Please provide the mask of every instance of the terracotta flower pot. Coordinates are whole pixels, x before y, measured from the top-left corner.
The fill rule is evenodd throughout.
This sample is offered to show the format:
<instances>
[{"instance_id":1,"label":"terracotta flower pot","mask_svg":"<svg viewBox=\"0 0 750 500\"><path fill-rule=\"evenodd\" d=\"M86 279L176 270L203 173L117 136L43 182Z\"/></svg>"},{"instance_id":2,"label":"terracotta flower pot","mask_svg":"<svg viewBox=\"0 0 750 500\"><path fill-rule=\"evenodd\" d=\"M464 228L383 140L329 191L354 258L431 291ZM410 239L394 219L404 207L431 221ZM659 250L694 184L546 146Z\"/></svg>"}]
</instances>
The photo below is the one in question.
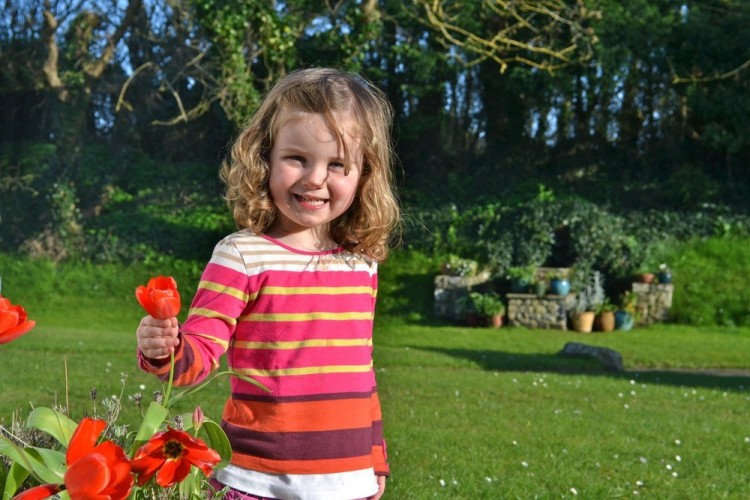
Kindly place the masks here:
<instances>
[{"instance_id":1,"label":"terracotta flower pot","mask_svg":"<svg viewBox=\"0 0 750 500\"><path fill-rule=\"evenodd\" d=\"M490 326L494 328L501 328L503 323L503 315L501 314L492 315L489 319Z\"/></svg>"},{"instance_id":2,"label":"terracotta flower pot","mask_svg":"<svg viewBox=\"0 0 750 500\"><path fill-rule=\"evenodd\" d=\"M609 332L614 330L615 326L615 316L614 312L610 311L604 311L596 316L596 322L597 330L604 332Z\"/></svg>"},{"instance_id":3,"label":"terracotta flower pot","mask_svg":"<svg viewBox=\"0 0 750 500\"><path fill-rule=\"evenodd\" d=\"M573 318L573 327L576 331L581 332L587 333L593 331L593 325L595 317L595 313L592 311L586 311L576 314Z\"/></svg>"},{"instance_id":4,"label":"terracotta flower pot","mask_svg":"<svg viewBox=\"0 0 750 500\"><path fill-rule=\"evenodd\" d=\"M635 276L635 278L636 282L649 284L653 282L655 278L655 274L653 273L640 273Z\"/></svg>"}]
</instances>

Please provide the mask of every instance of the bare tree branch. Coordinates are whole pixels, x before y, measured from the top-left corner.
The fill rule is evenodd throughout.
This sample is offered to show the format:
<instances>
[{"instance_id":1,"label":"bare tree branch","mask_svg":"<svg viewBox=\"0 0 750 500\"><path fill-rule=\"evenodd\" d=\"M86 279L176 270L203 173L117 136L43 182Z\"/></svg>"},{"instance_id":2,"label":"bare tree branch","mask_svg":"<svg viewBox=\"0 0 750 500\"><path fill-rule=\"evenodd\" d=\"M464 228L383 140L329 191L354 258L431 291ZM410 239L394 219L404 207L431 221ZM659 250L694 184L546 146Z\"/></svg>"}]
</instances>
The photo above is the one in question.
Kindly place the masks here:
<instances>
[{"instance_id":1,"label":"bare tree branch","mask_svg":"<svg viewBox=\"0 0 750 500\"><path fill-rule=\"evenodd\" d=\"M586 20L598 17L600 12L587 10L580 1L573 3L560 0L523 0L519 1L487 0L483 1L483 8L497 18L498 27L494 33L485 34L474 32L462 25L460 11L452 12L448 10L448 3L442 0L414 0L415 5L421 6L426 16L425 24L438 31L448 44L464 49L467 53L476 55L475 59L463 61L470 66L489 59L499 64L501 72L505 72L511 63L518 63L547 71L552 71L578 61L588 59L591 55L591 45L597 41L593 30L582 25Z\"/></svg>"},{"instance_id":2,"label":"bare tree branch","mask_svg":"<svg viewBox=\"0 0 750 500\"><path fill-rule=\"evenodd\" d=\"M681 84L696 83L700 84L705 83L709 83L717 81L729 79L738 76L741 72L750 68L750 59L749 59L733 69L726 72L705 77L693 75L686 77L682 77L677 75L673 67L672 70L673 75L672 80L672 84Z\"/></svg>"}]
</instances>

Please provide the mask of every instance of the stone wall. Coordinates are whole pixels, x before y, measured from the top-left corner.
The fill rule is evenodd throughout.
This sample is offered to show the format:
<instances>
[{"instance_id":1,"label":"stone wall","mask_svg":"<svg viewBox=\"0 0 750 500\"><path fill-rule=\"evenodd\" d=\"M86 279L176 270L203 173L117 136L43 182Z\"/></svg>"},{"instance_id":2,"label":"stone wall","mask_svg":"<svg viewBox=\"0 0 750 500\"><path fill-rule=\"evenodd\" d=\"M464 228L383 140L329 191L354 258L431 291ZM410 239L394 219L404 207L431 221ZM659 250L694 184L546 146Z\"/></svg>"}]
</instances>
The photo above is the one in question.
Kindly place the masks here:
<instances>
[{"instance_id":1,"label":"stone wall","mask_svg":"<svg viewBox=\"0 0 750 500\"><path fill-rule=\"evenodd\" d=\"M540 329L556 329L567 330L568 311L574 306L575 294L570 294L566 296L554 295L546 295L542 298L532 294L507 294L508 305L507 310L509 324Z\"/></svg>"},{"instance_id":2,"label":"stone wall","mask_svg":"<svg viewBox=\"0 0 750 500\"><path fill-rule=\"evenodd\" d=\"M486 283L490 278L489 273L481 273L477 276L467 277L447 275L436 275L434 282L434 313L436 317L445 318L455 320L463 320L466 312L466 303L468 299L468 294L472 287Z\"/></svg>"},{"instance_id":3,"label":"stone wall","mask_svg":"<svg viewBox=\"0 0 750 500\"><path fill-rule=\"evenodd\" d=\"M674 288L674 284L632 283L632 292L638 296L637 308L639 313L638 324L647 325L655 323L668 321L671 308Z\"/></svg>"}]
</instances>

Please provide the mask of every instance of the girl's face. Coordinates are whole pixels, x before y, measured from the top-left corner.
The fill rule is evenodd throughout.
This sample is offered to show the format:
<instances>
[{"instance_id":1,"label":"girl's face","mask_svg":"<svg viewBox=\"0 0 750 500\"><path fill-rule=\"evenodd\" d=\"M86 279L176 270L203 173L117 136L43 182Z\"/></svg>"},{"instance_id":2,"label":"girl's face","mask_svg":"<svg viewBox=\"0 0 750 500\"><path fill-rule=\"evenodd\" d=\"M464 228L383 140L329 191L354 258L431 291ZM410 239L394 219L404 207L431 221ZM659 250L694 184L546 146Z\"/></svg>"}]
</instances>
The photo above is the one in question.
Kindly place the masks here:
<instances>
[{"instance_id":1,"label":"girl's face","mask_svg":"<svg viewBox=\"0 0 750 500\"><path fill-rule=\"evenodd\" d=\"M328 246L332 243L328 234L320 234L320 230L330 222L345 213L352 203L357 192L361 171L361 151L357 142L347 131L343 136L350 159L344 159L345 150L320 114L281 111L278 129L270 155L270 171L269 186L273 201L279 212L278 220L270 235L285 240L293 246L302 249L318 248L322 244ZM354 130L352 121L344 115L338 117L344 131ZM345 174L345 167L348 163L349 171Z\"/></svg>"}]
</instances>

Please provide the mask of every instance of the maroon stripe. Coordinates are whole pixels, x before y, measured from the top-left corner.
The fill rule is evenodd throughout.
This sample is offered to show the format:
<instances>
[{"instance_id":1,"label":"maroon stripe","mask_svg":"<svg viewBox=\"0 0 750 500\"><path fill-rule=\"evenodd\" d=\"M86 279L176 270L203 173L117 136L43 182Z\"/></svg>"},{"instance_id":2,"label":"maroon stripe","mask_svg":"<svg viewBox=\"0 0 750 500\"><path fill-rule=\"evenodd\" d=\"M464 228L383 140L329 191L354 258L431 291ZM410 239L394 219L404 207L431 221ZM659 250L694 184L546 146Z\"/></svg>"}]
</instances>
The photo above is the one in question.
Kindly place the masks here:
<instances>
[{"instance_id":1,"label":"maroon stripe","mask_svg":"<svg viewBox=\"0 0 750 500\"><path fill-rule=\"evenodd\" d=\"M186 340L186 337L182 337L182 355L179 359L175 360L174 374L175 380L187 372L188 372L195 362L195 355L193 349L192 343Z\"/></svg>"},{"instance_id":2,"label":"maroon stripe","mask_svg":"<svg viewBox=\"0 0 750 500\"><path fill-rule=\"evenodd\" d=\"M226 422L221 422L234 451L239 453L276 460L313 460L347 458L370 455L372 450L373 432L372 428L366 428L326 431L270 433L253 431L230 424Z\"/></svg>"},{"instance_id":3,"label":"maroon stripe","mask_svg":"<svg viewBox=\"0 0 750 500\"><path fill-rule=\"evenodd\" d=\"M383 440L383 426L382 421L374 421L372 424L372 445L376 446L382 444Z\"/></svg>"},{"instance_id":4,"label":"maroon stripe","mask_svg":"<svg viewBox=\"0 0 750 500\"><path fill-rule=\"evenodd\" d=\"M311 402L320 401L329 401L347 399L370 399L372 396L372 392L347 392L345 393L315 394L311 395L302 395L282 397L264 394L265 395L257 395L237 393L232 393L232 399L236 400L256 402L271 403Z\"/></svg>"}]
</instances>

